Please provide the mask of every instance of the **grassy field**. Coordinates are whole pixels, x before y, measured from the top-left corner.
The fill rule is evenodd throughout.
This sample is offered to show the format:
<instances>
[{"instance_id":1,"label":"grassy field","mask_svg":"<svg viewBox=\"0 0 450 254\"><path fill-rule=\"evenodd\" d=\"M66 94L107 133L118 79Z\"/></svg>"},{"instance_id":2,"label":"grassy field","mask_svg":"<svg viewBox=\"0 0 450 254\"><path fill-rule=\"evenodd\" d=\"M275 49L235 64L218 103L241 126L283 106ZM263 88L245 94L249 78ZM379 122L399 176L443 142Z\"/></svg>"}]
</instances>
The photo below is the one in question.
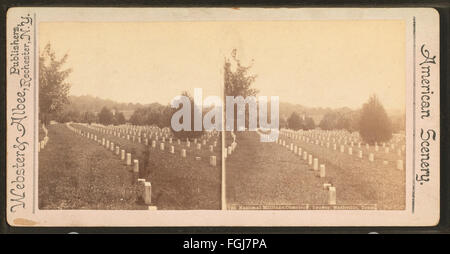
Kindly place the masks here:
<instances>
[{"instance_id":1,"label":"grassy field","mask_svg":"<svg viewBox=\"0 0 450 254\"><path fill-rule=\"evenodd\" d=\"M116 210L129 209L143 209L147 208L139 203L137 190L132 175L116 156L98 145L83 138L71 131L64 124L57 124L48 126L50 140L45 148L39 154L39 179L38 183L39 195L39 209L112 209Z\"/></svg>"},{"instance_id":2,"label":"grassy field","mask_svg":"<svg viewBox=\"0 0 450 254\"><path fill-rule=\"evenodd\" d=\"M169 153L169 143L166 142L164 151L159 150L159 141L157 148L152 149L144 144L95 131L85 126L77 124L73 124L72 126L83 131L93 133L100 138L104 137L127 151L132 153L132 159L139 159L140 163L140 167L139 178L143 178L152 183L152 202L160 209L220 209L221 199L221 174L220 143L216 147L214 152L209 152L206 147L199 151L195 149L193 144L187 150L187 159L180 156L180 148L186 148L183 141L180 146L174 143L175 149L175 154ZM70 135L81 140L80 146L91 145L97 150L105 152L109 157L104 159L114 158L115 164L122 168L130 176L134 175L130 172L131 167L126 167L119 157L98 144L94 140L89 140L74 133L62 125L57 125L66 128ZM209 155L217 155L217 166L215 167L209 165ZM101 165L103 162L103 157L93 156L93 160L97 160ZM136 181L136 179L129 179L125 177L120 177L127 182ZM115 186L109 186L112 192L115 190ZM196 156L201 157L200 161L195 160ZM48 136L52 136L52 130Z\"/></svg>"},{"instance_id":3,"label":"grassy field","mask_svg":"<svg viewBox=\"0 0 450 254\"><path fill-rule=\"evenodd\" d=\"M284 148L274 143L260 143L258 134L254 132L237 132L237 139L238 145L235 151L226 161L226 178L227 200L227 204L264 205L285 205L308 204L326 204L327 198L327 192L322 189L323 181L316 177L304 161L292 153L287 152Z\"/></svg>"},{"instance_id":4,"label":"grassy field","mask_svg":"<svg viewBox=\"0 0 450 254\"><path fill-rule=\"evenodd\" d=\"M351 156L316 145L297 141L298 145L319 159L319 164L326 164L326 178L319 178L307 163L299 156L290 151L281 145L273 143L260 143L258 134L253 132L237 132L237 138L238 146L235 152L226 160L227 190L227 204L263 204L267 205L282 204L327 204L327 192L322 188L324 183L330 183L336 187L337 205L372 205L376 204L378 209L405 209L405 178L404 171L395 170L395 164L382 165L381 161L371 162L361 160L355 155Z\"/></svg>"},{"instance_id":5,"label":"grassy field","mask_svg":"<svg viewBox=\"0 0 450 254\"><path fill-rule=\"evenodd\" d=\"M320 163L325 163L327 168L327 178L338 190L338 201L345 204L360 203L369 203L376 204L378 209L389 210L400 210L405 208L405 171L401 170L397 170L395 162L398 157L395 153L385 154L380 146L380 151L376 152L374 147L370 145L369 150L363 147L360 149L353 147L353 155L348 155L347 150L348 146L345 146L345 152L341 153L338 146L337 150L314 144L291 139L286 139L287 144L293 143L319 158ZM375 153L375 162L368 161L368 152ZM361 159L357 157L358 150L362 150L364 155ZM388 161L387 165L382 164L384 160ZM402 156L403 162L405 162L404 156Z\"/></svg>"}]
</instances>

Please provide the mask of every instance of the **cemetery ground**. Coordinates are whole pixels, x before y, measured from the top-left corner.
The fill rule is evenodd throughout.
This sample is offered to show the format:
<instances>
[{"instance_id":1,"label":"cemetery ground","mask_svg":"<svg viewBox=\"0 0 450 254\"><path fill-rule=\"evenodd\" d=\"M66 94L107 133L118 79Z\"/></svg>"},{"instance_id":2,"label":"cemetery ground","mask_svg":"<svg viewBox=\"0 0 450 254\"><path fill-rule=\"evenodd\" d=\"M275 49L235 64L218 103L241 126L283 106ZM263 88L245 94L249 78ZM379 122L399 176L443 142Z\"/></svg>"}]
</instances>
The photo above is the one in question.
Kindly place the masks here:
<instances>
[{"instance_id":1,"label":"cemetery ground","mask_svg":"<svg viewBox=\"0 0 450 254\"><path fill-rule=\"evenodd\" d=\"M125 165L122 165L118 159L108 151L104 149L99 149L98 145L90 143L71 132L64 124L57 124L48 126L51 139L45 149L41 150L39 154L39 209L143 209L145 206L140 206L136 203L137 189L131 182L131 177Z\"/></svg>"},{"instance_id":2,"label":"cemetery ground","mask_svg":"<svg viewBox=\"0 0 450 254\"><path fill-rule=\"evenodd\" d=\"M174 143L176 154L169 153L169 144L166 140L166 150L159 150L159 141L157 147L153 148L149 145L98 131L81 124L70 124L69 126L85 133L95 134L100 141L104 137L132 154L133 159L139 159L140 163L139 173L133 173L133 165L128 165L116 154L95 141L73 131L65 124L56 124L48 126L50 140L45 148L39 152L39 209L111 209L115 210L136 209L148 209L141 198L142 190L137 181L139 177L151 182L151 205L161 209L201 209L220 209L221 199L221 161L219 155L216 167L209 165L208 155L211 151L198 150L193 147L187 150L187 158L180 157L180 149L184 142L179 145ZM220 143L214 152L220 155ZM143 163L145 155L149 158L147 163ZM195 157L202 157L196 161Z\"/></svg>"},{"instance_id":3,"label":"cemetery ground","mask_svg":"<svg viewBox=\"0 0 450 254\"><path fill-rule=\"evenodd\" d=\"M328 205L329 192L324 188L324 184L330 184L335 187L336 205L368 205L369 209L392 210L400 210L405 208L405 171L396 169L395 160L396 156L379 151L375 152L373 146L361 148L364 153L364 157L360 159L357 155L358 149L355 145L353 155L313 143L291 138L286 136L279 137L286 142L285 146L277 142L267 143L260 142L257 132L236 132L237 148L226 160L226 177L227 203L229 208L235 205ZM318 171L314 171L312 166L299 155L290 150L291 143L306 151L327 168L325 177L320 177ZM375 153L375 159L372 163L366 158L369 151ZM227 134L227 144L230 139ZM387 165L382 162L387 161Z\"/></svg>"}]
</instances>

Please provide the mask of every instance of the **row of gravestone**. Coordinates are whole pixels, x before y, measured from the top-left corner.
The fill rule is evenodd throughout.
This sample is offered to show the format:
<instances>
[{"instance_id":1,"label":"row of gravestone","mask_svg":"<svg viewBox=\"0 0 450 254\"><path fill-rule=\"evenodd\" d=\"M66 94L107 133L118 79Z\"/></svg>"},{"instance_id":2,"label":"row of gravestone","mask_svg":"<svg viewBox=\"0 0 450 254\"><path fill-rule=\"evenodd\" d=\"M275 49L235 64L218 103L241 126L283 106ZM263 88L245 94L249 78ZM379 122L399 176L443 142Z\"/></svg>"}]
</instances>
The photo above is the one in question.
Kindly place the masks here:
<instances>
[{"instance_id":1,"label":"row of gravestone","mask_svg":"<svg viewBox=\"0 0 450 254\"><path fill-rule=\"evenodd\" d=\"M326 178L326 168L325 163L319 164L319 158L314 156L310 153L298 146L292 143L288 146L285 141L286 140L278 139L277 144L281 145L281 146L286 148L290 151L299 156L305 161L307 162L308 166L312 169L316 176L322 178ZM323 189L328 191L328 205L336 205L336 187L331 184L326 182L327 183L323 183Z\"/></svg>"},{"instance_id":2,"label":"row of gravestone","mask_svg":"<svg viewBox=\"0 0 450 254\"><path fill-rule=\"evenodd\" d=\"M101 138L94 134L89 132L83 131L79 129L75 128L69 124L65 124L68 128L81 136L86 138L100 145L106 149L112 152L116 155L119 156L122 161L126 161L126 166L132 166L132 154L127 152L123 149L122 149L117 145L103 137ZM156 206L152 205L152 201L151 196L152 191L151 189L152 187L150 182L144 179L138 178L137 182L138 186L138 198L142 199L144 203L148 208L150 210L156 210L157 208ZM139 171L139 159L134 159L132 168L133 174L138 175Z\"/></svg>"},{"instance_id":3,"label":"row of gravestone","mask_svg":"<svg viewBox=\"0 0 450 254\"><path fill-rule=\"evenodd\" d=\"M170 144L172 141L172 136L170 131L167 133L163 128L162 130L158 127L153 127L153 131L134 132L129 129L129 127L125 126L120 127L116 126L110 127L97 124L92 126L86 125L88 128L92 128L105 134L109 134L123 138L132 139L134 143L137 140L140 144L142 139L146 139L154 137L157 142L161 138L164 143L168 139ZM215 147L217 143L217 136L218 138L217 132L206 132L201 139L203 146L212 139L214 142ZM197 138L188 139L187 137L186 142L190 142L191 139L197 144ZM145 141L147 146L148 141Z\"/></svg>"},{"instance_id":4,"label":"row of gravestone","mask_svg":"<svg viewBox=\"0 0 450 254\"><path fill-rule=\"evenodd\" d=\"M166 138L173 137L173 134L168 127L160 128L156 126L142 126L128 125L110 126L106 126L99 124L92 124L92 126L101 128L110 131L116 131L122 134L127 134L139 137L143 136L145 138L154 134L163 136ZM219 136L220 132L214 131L208 131L204 133L204 138L209 139L213 137L216 138Z\"/></svg>"},{"instance_id":5,"label":"row of gravestone","mask_svg":"<svg viewBox=\"0 0 450 254\"><path fill-rule=\"evenodd\" d=\"M95 126L97 127L91 127L92 129L103 134L107 134L117 136L117 137L126 139L131 141L145 144L146 146L149 145L149 141L147 137L143 139L139 136L137 137L133 135L128 134L124 135L119 135L119 132L113 131L114 130L109 130L103 127ZM165 151L166 141L170 146L168 151L172 154L176 153L175 152L175 146L171 144L174 144L172 137L171 137L166 140L166 136L162 136L161 141L159 144L159 148L161 151ZM203 139L201 144L197 139L193 140L197 150L201 150L203 145L207 145L207 139ZM209 164L212 166L217 166L217 160L216 156L212 155L209 158ZM156 142L159 140L158 135L155 135L155 139L151 141L151 146L153 149L156 148ZM183 148L179 150L182 158L187 158L187 150ZM214 141L213 144L209 145L209 152L213 153L214 149L217 145L217 141ZM185 144L187 148L191 146L191 142L187 139ZM181 146L181 141L179 138L176 143ZM197 156L194 158L197 160L201 160L201 157Z\"/></svg>"},{"instance_id":6,"label":"row of gravestone","mask_svg":"<svg viewBox=\"0 0 450 254\"><path fill-rule=\"evenodd\" d=\"M40 152L45 148L47 144L50 139L49 136L44 136L44 137L40 142L39 140L38 147L38 152Z\"/></svg>"},{"instance_id":7,"label":"row of gravestone","mask_svg":"<svg viewBox=\"0 0 450 254\"><path fill-rule=\"evenodd\" d=\"M234 132L231 132L230 136L231 135L233 139L233 140L229 146L224 147L223 155L224 159L226 159L234 152L237 147L236 134L235 136Z\"/></svg>"},{"instance_id":8,"label":"row of gravestone","mask_svg":"<svg viewBox=\"0 0 450 254\"><path fill-rule=\"evenodd\" d=\"M38 142L37 149L38 147L38 152L39 152L44 149L49 141L48 130L45 125L46 124L42 124L41 127L44 133L44 136L42 140Z\"/></svg>"},{"instance_id":9,"label":"row of gravestone","mask_svg":"<svg viewBox=\"0 0 450 254\"><path fill-rule=\"evenodd\" d=\"M358 132L351 134L345 131L332 131L322 130L296 131L288 129L284 129L280 130L281 135L286 135L292 138L296 138L300 137L303 139L312 139L317 140L322 142L326 141L334 143L347 145L349 143L352 147L355 143L359 146L364 143L359 136ZM385 142L382 143L383 148L388 147L393 150L397 147L401 147L404 152L405 146L405 139L404 135L399 134L395 134L388 144ZM377 149L379 144L375 141L375 148ZM364 144L368 147L368 143Z\"/></svg>"},{"instance_id":10,"label":"row of gravestone","mask_svg":"<svg viewBox=\"0 0 450 254\"><path fill-rule=\"evenodd\" d=\"M304 142L322 146L326 146L326 148L330 149L337 150L337 144L335 143L331 145L329 141L325 143L322 141L304 136L292 135L292 133L281 132L280 136L302 141ZM400 158L396 160L396 168L399 170L403 170L404 166L403 165L402 153L403 154L405 148L403 147L397 150L397 156ZM341 153L345 153L347 151L347 155L353 155L353 143L350 143L346 150L343 144L341 144L339 149ZM360 149L357 154L358 158L363 159L363 151L361 148L361 143L357 143L357 147ZM375 153L368 153L368 158L367 156L369 162L373 162L375 159ZM389 147L384 147L385 153L388 154L392 151ZM375 143L375 151L378 152L380 147ZM390 163L386 160L382 160L383 165L387 165ZM370 145L366 144L366 150L369 150L369 146ZM393 145L391 143L391 148ZM291 146L293 145L291 142ZM382 145L385 146L385 144Z\"/></svg>"},{"instance_id":11,"label":"row of gravestone","mask_svg":"<svg viewBox=\"0 0 450 254\"><path fill-rule=\"evenodd\" d=\"M351 133L345 130L323 130L319 129L305 130L295 130L283 128L279 131L284 132L289 132L291 133L304 135L312 137L323 137L328 139L331 138L344 139L357 142L357 141L362 142L362 139L359 133L360 132L353 132ZM404 134L400 133L393 133L391 139L391 141L396 142L404 142L406 141L406 137Z\"/></svg>"}]
</instances>

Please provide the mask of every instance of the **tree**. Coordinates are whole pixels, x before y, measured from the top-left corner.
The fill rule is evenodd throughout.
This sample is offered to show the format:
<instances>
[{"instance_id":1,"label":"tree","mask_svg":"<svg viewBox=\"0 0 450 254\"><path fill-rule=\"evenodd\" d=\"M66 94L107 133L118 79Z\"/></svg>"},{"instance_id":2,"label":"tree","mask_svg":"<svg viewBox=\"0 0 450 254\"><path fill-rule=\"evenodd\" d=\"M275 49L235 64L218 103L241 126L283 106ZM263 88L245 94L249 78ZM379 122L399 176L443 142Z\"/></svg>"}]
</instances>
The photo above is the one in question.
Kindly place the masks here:
<instances>
[{"instance_id":1,"label":"tree","mask_svg":"<svg viewBox=\"0 0 450 254\"><path fill-rule=\"evenodd\" d=\"M346 130L350 132L355 131L359 129L359 111L340 112L336 111L332 111L325 114L319 124L319 127L324 130Z\"/></svg>"},{"instance_id":2,"label":"tree","mask_svg":"<svg viewBox=\"0 0 450 254\"><path fill-rule=\"evenodd\" d=\"M305 117L303 123L303 129L306 130L310 130L315 128L315 123L312 117Z\"/></svg>"},{"instance_id":3,"label":"tree","mask_svg":"<svg viewBox=\"0 0 450 254\"><path fill-rule=\"evenodd\" d=\"M62 111L65 104L69 103L68 96L70 88L70 84L66 82L66 80L72 69L62 69L69 55L65 54L61 59L57 59L55 52L51 49L51 45L47 43L39 57L39 116L42 122L47 125L49 122L51 117Z\"/></svg>"},{"instance_id":4,"label":"tree","mask_svg":"<svg viewBox=\"0 0 450 254\"><path fill-rule=\"evenodd\" d=\"M343 130L350 130L351 124L351 119L348 117L344 115L341 115L338 119L336 124L336 129Z\"/></svg>"},{"instance_id":5,"label":"tree","mask_svg":"<svg viewBox=\"0 0 450 254\"><path fill-rule=\"evenodd\" d=\"M148 123L147 113L148 115L147 111L149 111L149 109L139 108L134 111L129 120L133 125L143 125L148 124L150 125L154 123Z\"/></svg>"},{"instance_id":6,"label":"tree","mask_svg":"<svg viewBox=\"0 0 450 254\"><path fill-rule=\"evenodd\" d=\"M194 123L195 125L194 118L195 112L199 113L203 110L194 104L194 98L186 91L182 92L182 96L189 98L190 104L191 105L190 116L191 121L190 131L185 130L175 131L170 123L170 120L175 112L179 111L183 105L181 103L178 108L172 109L174 108L170 108L171 112L170 115L169 113L170 117L168 120L168 125L169 125L172 132L176 138L183 139L190 138L188 139L198 138L202 136L204 132L203 130L199 131L195 131L194 128ZM184 119L182 119L182 121L187 121Z\"/></svg>"},{"instance_id":7,"label":"tree","mask_svg":"<svg viewBox=\"0 0 450 254\"><path fill-rule=\"evenodd\" d=\"M405 132L406 124L406 118L404 114L400 116L398 116L392 117L392 131L395 133Z\"/></svg>"},{"instance_id":8,"label":"tree","mask_svg":"<svg viewBox=\"0 0 450 254\"><path fill-rule=\"evenodd\" d=\"M247 66L243 66L240 61L237 57L237 50L233 48L232 55L232 61L226 57L224 67L224 87L226 96L241 96L245 97L250 96L255 96L259 91L250 87L254 82L257 76L255 75L249 75L248 73L252 65ZM235 71L231 70L234 66Z\"/></svg>"},{"instance_id":9,"label":"tree","mask_svg":"<svg viewBox=\"0 0 450 254\"><path fill-rule=\"evenodd\" d=\"M156 103L144 108L139 108L134 111L129 120L129 122L135 125L155 125L161 128L170 126L170 120L173 113L173 109L168 105L164 106Z\"/></svg>"},{"instance_id":10,"label":"tree","mask_svg":"<svg viewBox=\"0 0 450 254\"><path fill-rule=\"evenodd\" d=\"M319 124L319 127L324 130L332 130L336 129L337 125L338 118L339 118L337 113L335 112L328 112L330 113L326 113L322 119Z\"/></svg>"},{"instance_id":11,"label":"tree","mask_svg":"<svg viewBox=\"0 0 450 254\"><path fill-rule=\"evenodd\" d=\"M387 115L386 111L375 94L369 98L368 102L363 105L361 112L359 124L361 126L359 127L361 138L367 143L372 144L376 142L382 142L390 140L392 136L392 131L391 122Z\"/></svg>"},{"instance_id":12,"label":"tree","mask_svg":"<svg viewBox=\"0 0 450 254\"><path fill-rule=\"evenodd\" d=\"M108 107L103 107L99 114L98 115L98 119L99 123L103 124L104 125L109 125L114 123L114 116L110 109L106 108Z\"/></svg>"},{"instance_id":13,"label":"tree","mask_svg":"<svg viewBox=\"0 0 450 254\"><path fill-rule=\"evenodd\" d=\"M168 127L170 127L171 123L171 117L174 112L176 112L170 107L172 106L168 105L163 107L162 107L160 112L157 125L161 128Z\"/></svg>"},{"instance_id":14,"label":"tree","mask_svg":"<svg viewBox=\"0 0 450 254\"><path fill-rule=\"evenodd\" d=\"M297 130L302 129L303 125L302 120L299 115L295 112L293 112L289 118L287 120L287 124L290 129Z\"/></svg>"},{"instance_id":15,"label":"tree","mask_svg":"<svg viewBox=\"0 0 450 254\"><path fill-rule=\"evenodd\" d=\"M61 123L72 122L80 122L82 119L81 113L78 110L74 109L72 110L68 110L54 113L54 114L52 117L57 121Z\"/></svg>"},{"instance_id":16,"label":"tree","mask_svg":"<svg viewBox=\"0 0 450 254\"><path fill-rule=\"evenodd\" d=\"M359 127L360 117L361 111L360 110L351 111L349 115L350 123L348 131L352 132L359 131Z\"/></svg>"},{"instance_id":17,"label":"tree","mask_svg":"<svg viewBox=\"0 0 450 254\"><path fill-rule=\"evenodd\" d=\"M91 124L92 122L96 122L97 121L97 117L93 112L88 111L84 112L84 113L82 117L81 122Z\"/></svg>"},{"instance_id":18,"label":"tree","mask_svg":"<svg viewBox=\"0 0 450 254\"><path fill-rule=\"evenodd\" d=\"M252 65L246 66L242 65L240 60L237 57L237 50L234 48L231 54L231 59L226 58L224 65L224 84L225 96L232 96L234 97L241 96L245 98L249 96L255 96L258 92L258 90L251 87L255 80L257 76L249 74L249 71ZM237 107L233 108L234 112L234 130L237 130L237 114L240 114L240 117L244 117L243 114L245 115L245 126L248 127L249 120L248 113L248 104L245 107L245 112L237 112ZM225 106L225 110L227 107L226 102L226 98L224 98Z\"/></svg>"},{"instance_id":19,"label":"tree","mask_svg":"<svg viewBox=\"0 0 450 254\"><path fill-rule=\"evenodd\" d=\"M279 122L279 126L280 130L282 128L288 128L288 122L286 118L287 117L280 117Z\"/></svg>"},{"instance_id":20,"label":"tree","mask_svg":"<svg viewBox=\"0 0 450 254\"><path fill-rule=\"evenodd\" d=\"M116 112L115 117L115 124L117 125L121 125L126 123L126 120L124 115L123 112Z\"/></svg>"}]
</instances>

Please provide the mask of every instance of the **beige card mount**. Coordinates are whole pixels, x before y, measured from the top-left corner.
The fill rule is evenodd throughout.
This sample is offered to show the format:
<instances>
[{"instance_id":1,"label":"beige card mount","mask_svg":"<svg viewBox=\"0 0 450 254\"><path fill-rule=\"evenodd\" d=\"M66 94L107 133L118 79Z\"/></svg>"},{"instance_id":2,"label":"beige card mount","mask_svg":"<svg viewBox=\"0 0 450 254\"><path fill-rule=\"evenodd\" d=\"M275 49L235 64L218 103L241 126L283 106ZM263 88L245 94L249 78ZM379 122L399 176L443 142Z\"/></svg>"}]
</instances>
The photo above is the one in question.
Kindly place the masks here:
<instances>
[{"instance_id":1,"label":"beige card mount","mask_svg":"<svg viewBox=\"0 0 450 254\"><path fill-rule=\"evenodd\" d=\"M433 226L439 222L440 142L439 73L439 16L435 9L417 8L239 8L11 8L7 14L7 221L12 226L371 226Z\"/></svg>"}]
</instances>

